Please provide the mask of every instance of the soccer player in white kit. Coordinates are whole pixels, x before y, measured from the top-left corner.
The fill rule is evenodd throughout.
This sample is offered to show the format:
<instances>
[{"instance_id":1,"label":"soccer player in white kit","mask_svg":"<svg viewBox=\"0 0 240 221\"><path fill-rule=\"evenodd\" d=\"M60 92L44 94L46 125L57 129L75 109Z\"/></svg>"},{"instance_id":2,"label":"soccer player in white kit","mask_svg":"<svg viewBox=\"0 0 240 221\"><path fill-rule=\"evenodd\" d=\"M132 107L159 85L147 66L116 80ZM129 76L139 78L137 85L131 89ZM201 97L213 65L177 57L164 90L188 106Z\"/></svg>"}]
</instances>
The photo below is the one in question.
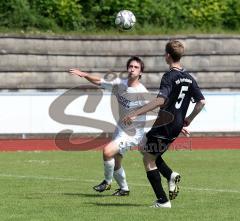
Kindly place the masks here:
<instances>
[{"instance_id":1,"label":"soccer player in white kit","mask_svg":"<svg viewBox=\"0 0 240 221\"><path fill-rule=\"evenodd\" d=\"M71 74L83 77L92 83L104 89L111 90L117 99L119 107L119 121L111 141L103 148L104 172L104 180L100 184L93 187L94 191L102 192L106 190L110 190L113 177L120 187L112 194L115 196L128 196L130 191L126 179L126 175L121 163L125 152L133 147L138 146L144 135L144 127L146 119L146 115L138 116L131 125L126 125L122 123L121 119L127 114L137 109L147 103L145 96L148 92L144 85L140 81L141 75L144 70L144 63L139 57L133 56L127 62L128 79L123 79L117 78L112 81L107 81L97 76L90 75L89 73L83 72L77 69L70 69L69 71Z\"/></svg>"}]
</instances>

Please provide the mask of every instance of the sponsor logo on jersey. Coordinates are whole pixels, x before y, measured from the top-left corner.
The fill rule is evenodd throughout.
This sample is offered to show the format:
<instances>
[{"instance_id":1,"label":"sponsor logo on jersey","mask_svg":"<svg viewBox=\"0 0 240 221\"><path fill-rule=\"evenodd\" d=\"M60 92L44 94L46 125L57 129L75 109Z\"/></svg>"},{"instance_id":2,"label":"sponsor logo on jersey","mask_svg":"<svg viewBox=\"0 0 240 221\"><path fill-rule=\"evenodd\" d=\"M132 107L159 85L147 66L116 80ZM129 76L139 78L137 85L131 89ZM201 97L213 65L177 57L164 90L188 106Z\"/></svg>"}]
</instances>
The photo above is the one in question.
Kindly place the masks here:
<instances>
[{"instance_id":1,"label":"sponsor logo on jersey","mask_svg":"<svg viewBox=\"0 0 240 221\"><path fill-rule=\"evenodd\" d=\"M192 83L192 80L187 78L179 78L181 79L177 79L175 82L177 85L183 82Z\"/></svg>"},{"instance_id":2,"label":"sponsor logo on jersey","mask_svg":"<svg viewBox=\"0 0 240 221\"><path fill-rule=\"evenodd\" d=\"M130 100L129 100L122 96L118 94L117 93L117 98L119 103L125 107L128 108L130 108Z\"/></svg>"}]
</instances>

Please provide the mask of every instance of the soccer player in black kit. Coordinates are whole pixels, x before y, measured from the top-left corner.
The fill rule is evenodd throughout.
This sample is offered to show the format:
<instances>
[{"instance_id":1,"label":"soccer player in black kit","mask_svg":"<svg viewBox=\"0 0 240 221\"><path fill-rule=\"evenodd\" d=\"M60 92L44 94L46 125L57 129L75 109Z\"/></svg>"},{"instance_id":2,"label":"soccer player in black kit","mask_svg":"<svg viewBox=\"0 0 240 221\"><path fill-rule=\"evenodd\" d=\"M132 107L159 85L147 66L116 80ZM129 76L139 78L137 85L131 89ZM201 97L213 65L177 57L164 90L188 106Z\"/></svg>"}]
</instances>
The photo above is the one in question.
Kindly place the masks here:
<instances>
[{"instance_id":1,"label":"soccer player in black kit","mask_svg":"<svg viewBox=\"0 0 240 221\"><path fill-rule=\"evenodd\" d=\"M166 44L165 53L165 59L170 69L164 74L161 81L158 95L155 99L136 111L129 114L122 119L125 124L131 124L134 119L138 116L154 109L160 107L158 117L151 129L146 135L142 145L143 160L148 179L153 189L157 199L152 207L157 208L171 208L171 204L170 200L173 200L178 195L179 189L178 185L181 177L179 173L173 171L162 158L162 154L167 150L169 145L173 142L180 133L184 126L188 126L197 115L201 111L205 104L205 99L200 90L195 79L180 65L180 60L184 53L184 46L180 41L172 40ZM169 190L169 200L162 186L160 174L167 179ZM196 104L190 115L186 117L187 110L191 101ZM163 112L168 113L168 123L164 125L164 117ZM169 115L171 119L169 122Z\"/></svg>"}]
</instances>

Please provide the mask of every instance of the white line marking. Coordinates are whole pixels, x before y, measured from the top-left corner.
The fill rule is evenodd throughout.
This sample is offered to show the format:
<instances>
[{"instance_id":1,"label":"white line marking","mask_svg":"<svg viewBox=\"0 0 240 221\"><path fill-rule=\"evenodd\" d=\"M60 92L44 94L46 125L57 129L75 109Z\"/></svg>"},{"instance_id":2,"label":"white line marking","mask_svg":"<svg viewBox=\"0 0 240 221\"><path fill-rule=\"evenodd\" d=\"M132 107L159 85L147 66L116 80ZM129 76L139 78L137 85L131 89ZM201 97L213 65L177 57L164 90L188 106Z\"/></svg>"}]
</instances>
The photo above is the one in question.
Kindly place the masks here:
<instances>
[{"instance_id":1,"label":"white line marking","mask_svg":"<svg viewBox=\"0 0 240 221\"><path fill-rule=\"evenodd\" d=\"M203 188L187 187L181 187L181 188L191 191L199 191L214 192L218 192L233 193L240 193L240 190L236 190L222 189L217 189Z\"/></svg>"},{"instance_id":2,"label":"white line marking","mask_svg":"<svg viewBox=\"0 0 240 221\"><path fill-rule=\"evenodd\" d=\"M7 177L11 178L24 179L32 179L47 180L54 180L69 181L79 181L78 179L70 178L55 177L41 176L31 176L21 175L5 174L0 174L0 177Z\"/></svg>"},{"instance_id":3,"label":"white line marking","mask_svg":"<svg viewBox=\"0 0 240 221\"><path fill-rule=\"evenodd\" d=\"M50 180L69 181L83 182L90 183L96 183L99 181L92 179L85 179L83 180L75 178L67 177L57 177L39 176L31 176L23 175L5 174L0 174L0 177L5 177L19 179L31 179L46 180ZM240 192L240 190L221 189L200 188L194 187L188 187L180 186L181 189L184 189L190 191L210 192L216 192L231 193L235 193L239 194ZM132 186L146 187L150 187L150 184L131 183L128 183Z\"/></svg>"}]
</instances>

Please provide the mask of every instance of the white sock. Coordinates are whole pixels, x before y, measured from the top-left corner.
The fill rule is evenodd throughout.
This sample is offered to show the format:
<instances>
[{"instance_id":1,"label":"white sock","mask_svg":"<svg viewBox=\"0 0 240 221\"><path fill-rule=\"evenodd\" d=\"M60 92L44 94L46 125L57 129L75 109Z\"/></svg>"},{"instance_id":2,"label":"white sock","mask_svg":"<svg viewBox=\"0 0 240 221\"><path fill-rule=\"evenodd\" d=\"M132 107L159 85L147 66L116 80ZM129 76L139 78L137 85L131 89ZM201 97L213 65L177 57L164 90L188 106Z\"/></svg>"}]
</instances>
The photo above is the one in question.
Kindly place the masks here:
<instances>
[{"instance_id":1,"label":"white sock","mask_svg":"<svg viewBox=\"0 0 240 221\"><path fill-rule=\"evenodd\" d=\"M104 173L105 179L109 185L112 181L113 175L115 163L115 161L116 160L112 159L108 161L104 161Z\"/></svg>"},{"instance_id":2,"label":"white sock","mask_svg":"<svg viewBox=\"0 0 240 221\"><path fill-rule=\"evenodd\" d=\"M116 181L121 189L124 190L128 191L129 190L128 185L126 179L126 175L124 170L122 166L121 168L113 172L115 173L113 175Z\"/></svg>"}]
</instances>

